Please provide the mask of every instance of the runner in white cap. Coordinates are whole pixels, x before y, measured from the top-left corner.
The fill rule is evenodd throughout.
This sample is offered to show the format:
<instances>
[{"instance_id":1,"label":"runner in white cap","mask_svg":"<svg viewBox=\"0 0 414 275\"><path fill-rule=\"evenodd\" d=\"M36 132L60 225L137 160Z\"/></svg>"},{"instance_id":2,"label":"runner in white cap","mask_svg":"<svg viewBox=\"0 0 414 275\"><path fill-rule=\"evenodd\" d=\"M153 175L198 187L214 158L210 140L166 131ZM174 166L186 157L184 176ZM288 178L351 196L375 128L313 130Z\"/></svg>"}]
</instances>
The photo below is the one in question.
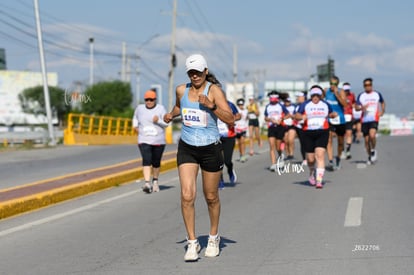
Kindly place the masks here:
<instances>
[{"instance_id":1,"label":"runner in white cap","mask_svg":"<svg viewBox=\"0 0 414 275\"><path fill-rule=\"evenodd\" d=\"M347 105L344 109L344 114L346 123L345 126L346 130L345 135L345 141L346 145L345 150L345 154L341 154L341 158L351 159L351 151L350 153L352 143L353 123L353 111L356 101L354 93L351 91L351 87L349 83L347 82L345 83L344 83L342 88L345 92L347 101Z\"/></svg>"},{"instance_id":2,"label":"runner in white cap","mask_svg":"<svg viewBox=\"0 0 414 275\"><path fill-rule=\"evenodd\" d=\"M235 121L235 124L236 138L239 150L240 158L239 157L240 162L244 162L247 161L246 150L246 145L245 143L246 135L248 128L248 112L244 105L245 104L245 100L243 98L239 98L236 103L238 110L241 116L241 118L240 119Z\"/></svg>"},{"instance_id":3,"label":"runner in white cap","mask_svg":"<svg viewBox=\"0 0 414 275\"><path fill-rule=\"evenodd\" d=\"M323 178L325 170L325 154L329 138L329 126L328 118L333 118L337 116L337 113L332 111L332 107L326 101L322 100L323 89L317 85L311 87L309 92L311 99L302 104L294 117L298 120L304 120L303 128L304 132L304 138L305 148L307 156L307 160L310 173L309 178L309 184L318 188L323 188ZM316 163L316 170L315 167L315 161Z\"/></svg>"},{"instance_id":4,"label":"runner in white cap","mask_svg":"<svg viewBox=\"0 0 414 275\"><path fill-rule=\"evenodd\" d=\"M286 127L283 120L290 118L289 111L279 101L279 97L277 91L273 91L268 94L269 98L269 104L266 105L264 113L265 119L267 123L268 127L268 138L270 153L271 165L269 169L274 172L274 171L278 171L278 168L284 168L284 157L282 153L281 145L283 141L286 130ZM276 158L276 150L278 154L278 158Z\"/></svg>"}]
</instances>

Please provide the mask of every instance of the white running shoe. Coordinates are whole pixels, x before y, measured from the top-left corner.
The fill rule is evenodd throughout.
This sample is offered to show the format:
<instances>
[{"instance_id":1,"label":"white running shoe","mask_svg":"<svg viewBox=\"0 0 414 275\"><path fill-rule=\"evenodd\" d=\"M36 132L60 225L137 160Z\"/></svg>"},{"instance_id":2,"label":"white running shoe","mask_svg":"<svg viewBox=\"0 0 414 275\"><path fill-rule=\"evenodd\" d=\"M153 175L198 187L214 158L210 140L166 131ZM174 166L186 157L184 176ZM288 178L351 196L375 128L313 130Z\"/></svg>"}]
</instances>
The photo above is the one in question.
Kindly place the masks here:
<instances>
[{"instance_id":1,"label":"white running shoe","mask_svg":"<svg viewBox=\"0 0 414 275\"><path fill-rule=\"evenodd\" d=\"M208 257L215 257L219 255L220 249L219 251L220 240L220 236L216 237L218 238L210 238L209 236L208 243L205 253L205 256Z\"/></svg>"},{"instance_id":2,"label":"white running shoe","mask_svg":"<svg viewBox=\"0 0 414 275\"><path fill-rule=\"evenodd\" d=\"M376 162L377 160L377 152L378 151L374 150L372 151L371 152L371 162Z\"/></svg>"},{"instance_id":3,"label":"white running shoe","mask_svg":"<svg viewBox=\"0 0 414 275\"><path fill-rule=\"evenodd\" d=\"M269 169L271 170L269 171L275 172L277 169L277 164L272 164Z\"/></svg>"},{"instance_id":4,"label":"white running shoe","mask_svg":"<svg viewBox=\"0 0 414 275\"><path fill-rule=\"evenodd\" d=\"M280 168L284 168L285 164L285 162L283 161L279 161L278 165L279 163L278 167Z\"/></svg>"},{"instance_id":5,"label":"white running shoe","mask_svg":"<svg viewBox=\"0 0 414 275\"><path fill-rule=\"evenodd\" d=\"M195 242L188 242L187 245L187 250L184 256L184 260L187 261L197 261L199 258L198 252L199 253L201 249L201 247L198 241Z\"/></svg>"},{"instance_id":6,"label":"white running shoe","mask_svg":"<svg viewBox=\"0 0 414 275\"><path fill-rule=\"evenodd\" d=\"M153 181L152 191L155 192L159 192L160 190L158 183L158 181Z\"/></svg>"},{"instance_id":7,"label":"white running shoe","mask_svg":"<svg viewBox=\"0 0 414 275\"><path fill-rule=\"evenodd\" d=\"M149 182L145 182L144 186L142 188L143 192L147 193L149 193L147 194L152 193L152 187L150 183Z\"/></svg>"},{"instance_id":8,"label":"white running shoe","mask_svg":"<svg viewBox=\"0 0 414 275\"><path fill-rule=\"evenodd\" d=\"M343 150L340 156L340 159L343 159L341 160L346 159L346 157L347 157L345 152Z\"/></svg>"}]
</instances>

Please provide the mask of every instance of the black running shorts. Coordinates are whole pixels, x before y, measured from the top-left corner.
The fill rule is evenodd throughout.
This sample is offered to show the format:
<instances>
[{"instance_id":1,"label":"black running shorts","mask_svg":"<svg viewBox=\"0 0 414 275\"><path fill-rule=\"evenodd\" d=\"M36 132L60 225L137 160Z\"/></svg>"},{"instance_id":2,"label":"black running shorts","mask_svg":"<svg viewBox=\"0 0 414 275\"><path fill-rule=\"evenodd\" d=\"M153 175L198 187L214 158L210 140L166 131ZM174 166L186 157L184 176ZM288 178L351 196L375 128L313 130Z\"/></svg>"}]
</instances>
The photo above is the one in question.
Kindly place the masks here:
<instances>
[{"instance_id":1,"label":"black running shorts","mask_svg":"<svg viewBox=\"0 0 414 275\"><path fill-rule=\"evenodd\" d=\"M329 130L305 130L307 131L303 131L303 139L305 151L307 153L314 153L316 147L317 148L327 148L327 146L329 139Z\"/></svg>"},{"instance_id":2,"label":"black running shorts","mask_svg":"<svg viewBox=\"0 0 414 275\"><path fill-rule=\"evenodd\" d=\"M378 122L372 121L374 122L370 122L362 123L361 130L363 134L363 136L368 136L369 134L370 129L373 129L378 130Z\"/></svg>"},{"instance_id":3,"label":"black running shorts","mask_svg":"<svg viewBox=\"0 0 414 275\"><path fill-rule=\"evenodd\" d=\"M286 131L286 127L278 125L279 126L273 127L269 127L268 130L268 138L273 137L279 140L283 140Z\"/></svg>"},{"instance_id":4,"label":"black running shorts","mask_svg":"<svg viewBox=\"0 0 414 275\"><path fill-rule=\"evenodd\" d=\"M177 157L177 166L186 163L192 163L199 164L202 170L209 172L217 172L223 169L224 161L222 147L220 140L212 144L204 146L193 146L186 143L180 139L178 146Z\"/></svg>"}]
</instances>

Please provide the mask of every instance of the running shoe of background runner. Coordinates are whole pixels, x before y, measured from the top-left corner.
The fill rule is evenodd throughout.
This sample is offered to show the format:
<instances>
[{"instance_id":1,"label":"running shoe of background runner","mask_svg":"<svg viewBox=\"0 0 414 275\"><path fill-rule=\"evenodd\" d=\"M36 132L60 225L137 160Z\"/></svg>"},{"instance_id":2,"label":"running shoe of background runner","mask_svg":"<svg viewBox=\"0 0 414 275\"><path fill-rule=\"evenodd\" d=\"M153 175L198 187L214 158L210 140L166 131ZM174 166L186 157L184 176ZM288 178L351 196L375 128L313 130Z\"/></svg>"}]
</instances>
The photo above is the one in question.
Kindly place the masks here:
<instances>
[{"instance_id":1,"label":"running shoe of background runner","mask_svg":"<svg viewBox=\"0 0 414 275\"><path fill-rule=\"evenodd\" d=\"M147 193L149 193L147 194L152 193L152 187L150 183L148 182L146 182L142 188L143 192Z\"/></svg>"},{"instance_id":2,"label":"running shoe of background runner","mask_svg":"<svg viewBox=\"0 0 414 275\"><path fill-rule=\"evenodd\" d=\"M229 172L229 178L232 185L234 185L236 183L237 179L237 175L234 169L233 170Z\"/></svg>"}]
</instances>

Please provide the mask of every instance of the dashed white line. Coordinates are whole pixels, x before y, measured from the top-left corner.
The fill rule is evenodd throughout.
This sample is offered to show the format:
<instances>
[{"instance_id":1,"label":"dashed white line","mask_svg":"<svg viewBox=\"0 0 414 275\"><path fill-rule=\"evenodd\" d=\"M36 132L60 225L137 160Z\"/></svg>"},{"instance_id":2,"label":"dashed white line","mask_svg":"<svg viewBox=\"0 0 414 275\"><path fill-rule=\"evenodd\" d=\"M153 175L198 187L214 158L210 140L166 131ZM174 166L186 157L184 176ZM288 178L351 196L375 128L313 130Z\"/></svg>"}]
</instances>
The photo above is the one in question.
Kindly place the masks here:
<instances>
[{"instance_id":1,"label":"dashed white line","mask_svg":"<svg viewBox=\"0 0 414 275\"><path fill-rule=\"evenodd\" d=\"M351 197L348 202L348 204L346 212L344 226L347 227L356 227L361 225L362 221L362 216L363 198L361 197Z\"/></svg>"}]
</instances>

